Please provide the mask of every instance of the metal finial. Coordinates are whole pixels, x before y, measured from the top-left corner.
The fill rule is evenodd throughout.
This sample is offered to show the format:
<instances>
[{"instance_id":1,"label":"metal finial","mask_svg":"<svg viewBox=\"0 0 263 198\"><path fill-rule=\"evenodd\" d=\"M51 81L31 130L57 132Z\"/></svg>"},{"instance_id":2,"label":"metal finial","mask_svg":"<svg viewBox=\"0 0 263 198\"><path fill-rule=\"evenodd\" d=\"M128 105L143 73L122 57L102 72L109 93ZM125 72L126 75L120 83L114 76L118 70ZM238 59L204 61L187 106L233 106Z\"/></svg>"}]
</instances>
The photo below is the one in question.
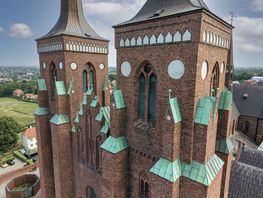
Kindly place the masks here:
<instances>
[{"instance_id":1,"label":"metal finial","mask_svg":"<svg viewBox=\"0 0 263 198\"><path fill-rule=\"evenodd\" d=\"M234 17L234 12L230 12L231 16L231 25L233 25Z\"/></svg>"},{"instance_id":2,"label":"metal finial","mask_svg":"<svg viewBox=\"0 0 263 198\"><path fill-rule=\"evenodd\" d=\"M171 89L167 90L169 91L169 100L171 98L172 90Z\"/></svg>"}]
</instances>

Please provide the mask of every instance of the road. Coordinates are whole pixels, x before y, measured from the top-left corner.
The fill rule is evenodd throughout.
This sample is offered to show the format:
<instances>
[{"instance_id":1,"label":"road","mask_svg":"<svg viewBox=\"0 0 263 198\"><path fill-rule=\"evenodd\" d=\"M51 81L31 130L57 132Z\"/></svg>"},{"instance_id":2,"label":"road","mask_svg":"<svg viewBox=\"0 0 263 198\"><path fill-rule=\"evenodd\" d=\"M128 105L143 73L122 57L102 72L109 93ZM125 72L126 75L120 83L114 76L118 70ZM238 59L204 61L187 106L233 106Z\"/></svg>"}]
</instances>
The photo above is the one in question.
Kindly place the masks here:
<instances>
[{"instance_id":1,"label":"road","mask_svg":"<svg viewBox=\"0 0 263 198\"><path fill-rule=\"evenodd\" d=\"M0 175L10 172L17 169L21 168L26 164L21 161L17 159L14 160L15 162L16 163L12 166L11 166L4 168L0 167Z\"/></svg>"}]
</instances>

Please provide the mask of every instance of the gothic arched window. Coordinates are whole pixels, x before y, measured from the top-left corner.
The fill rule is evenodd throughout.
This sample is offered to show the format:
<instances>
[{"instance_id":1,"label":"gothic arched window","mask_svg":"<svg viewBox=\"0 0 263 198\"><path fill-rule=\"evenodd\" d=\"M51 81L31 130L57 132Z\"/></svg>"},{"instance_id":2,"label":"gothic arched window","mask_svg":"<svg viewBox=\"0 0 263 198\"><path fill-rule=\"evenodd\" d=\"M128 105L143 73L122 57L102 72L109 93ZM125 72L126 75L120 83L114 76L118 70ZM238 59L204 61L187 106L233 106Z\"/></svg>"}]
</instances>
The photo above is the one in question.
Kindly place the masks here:
<instances>
[{"instance_id":1,"label":"gothic arched window","mask_svg":"<svg viewBox=\"0 0 263 198\"><path fill-rule=\"evenodd\" d=\"M148 198L149 196L149 186L148 182L142 179L140 181L140 197L143 198Z\"/></svg>"},{"instance_id":2,"label":"gothic arched window","mask_svg":"<svg viewBox=\"0 0 263 198\"><path fill-rule=\"evenodd\" d=\"M95 73L93 65L90 63L88 63L85 67L84 71L83 72L83 89L85 93L88 89L93 89L94 92L96 92L95 79Z\"/></svg>"},{"instance_id":3,"label":"gothic arched window","mask_svg":"<svg viewBox=\"0 0 263 198\"><path fill-rule=\"evenodd\" d=\"M80 162L83 162L84 160L84 141L83 132L81 128L79 128L77 132L79 134L77 135L78 141L77 139L78 145L78 157Z\"/></svg>"},{"instance_id":4,"label":"gothic arched window","mask_svg":"<svg viewBox=\"0 0 263 198\"><path fill-rule=\"evenodd\" d=\"M101 150L100 148L101 144L102 140L101 142L101 138L99 135L96 139L96 167L97 171L100 171L101 167Z\"/></svg>"},{"instance_id":5,"label":"gothic arched window","mask_svg":"<svg viewBox=\"0 0 263 198\"><path fill-rule=\"evenodd\" d=\"M87 161L87 162L89 166L93 166L93 158L94 146L94 142L92 138L93 128L93 117L90 115L86 115L88 116L87 123L87 130L86 141L87 141L86 145Z\"/></svg>"},{"instance_id":6,"label":"gothic arched window","mask_svg":"<svg viewBox=\"0 0 263 198\"><path fill-rule=\"evenodd\" d=\"M157 87L157 78L153 69L152 65L148 64L147 64L143 67L142 67L139 73L139 105L138 107L139 119L144 120L144 121L153 123L155 121L156 115L156 107Z\"/></svg>"},{"instance_id":7,"label":"gothic arched window","mask_svg":"<svg viewBox=\"0 0 263 198\"><path fill-rule=\"evenodd\" d=\"M50 88L51 100L54 101L55 99L55 83L57 80L57 70L55 65L52 61L51 65L50 74Z\"/></svg>"},{"instance_id":8,"label":"gothic arched window","mask_svg":"<svg viewBox=\"0 0 263 198\"><path fill-rule=\"evenodd\" d=\"M212 74L210 86L212 87L210 87L211 89L211 96L216 97L217 95L218 90L219 86L219 67L217 62L213 69Z\"/></svg>"}]
</instances>

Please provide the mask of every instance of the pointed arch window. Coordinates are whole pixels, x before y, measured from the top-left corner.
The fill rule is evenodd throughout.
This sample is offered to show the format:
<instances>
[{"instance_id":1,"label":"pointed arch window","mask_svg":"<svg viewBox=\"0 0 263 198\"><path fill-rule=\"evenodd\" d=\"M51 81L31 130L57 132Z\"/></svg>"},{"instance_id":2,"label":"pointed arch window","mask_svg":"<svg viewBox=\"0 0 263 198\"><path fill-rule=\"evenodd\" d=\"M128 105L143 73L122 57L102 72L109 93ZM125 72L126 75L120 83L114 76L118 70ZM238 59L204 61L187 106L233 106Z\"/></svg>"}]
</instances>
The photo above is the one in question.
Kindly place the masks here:
<instances>
[{"instance_id":1,"label":"pointed arch window","mask_svg":"<svg viewBox=\"0 0 263 198\"><path fill-rule=\"evenodd\" d=\"M50 73L51 71L50 78L51 76L50 83L50 88L51 100L54 101L55 99L55 83L57 80L57 71L56 67L54 63L51 63L51 68Z\"/></svg>"},{"instance_id":2,"label":"pointed arch window","mask_svg":"<svg viewBox=\"0 0 263 198\"><path fill-rule=\"evenodd\" d=\"M95 79L95 75L94 68L92 64L88 63L85 67L85 68L83 72L83 91L85 92L89 89L93 89L94 92L96 92Z\"/></svg>"},{"instance_id":3,"label":"pointed arch window","mask_svg":"<svg viewBox=\"0 0 263 198\"><path fill-rule=\"evenodd\" d=\"M216 97L218 92L219 84L219 67L217 62L213 69L212 74L210 85L211 89L211 96Z\"/></svg>"},{"instance_id":4,"label":"pointed arch window","mask_svg":"<svg viewBox=\"0 0 263 198\"><path fill-rule=\"evenodd\" d=\"M99 173L101 169L101 147L100 149L101 143L102 141L100 136L99 135L96 139L96 168Z\"/></svg>"},{"instance_id":5,"label":"pointed arch window","mask_svg":"<svg viewBox=\"0 0 263 198\"><path fill-rule=\"evenodd\" d=\"M149 186L148 182L142 179L141 178L140 185L140 197L143 198L148 198L149 196Z\"/></svg>"},{"instance_id":6,"label":"pointed arch window","mask_svg":"<svg viewBox=\"0 0 263 198\"><path fill-rule=\"evenodd\" d=\"M147 122L154 123L156 118L156 107L157 87L157 78L155 72L151 64L146 64L141 70L139 73L139 110L138 114L139 119L144 121Z\"/></svg>"}]
</instances>

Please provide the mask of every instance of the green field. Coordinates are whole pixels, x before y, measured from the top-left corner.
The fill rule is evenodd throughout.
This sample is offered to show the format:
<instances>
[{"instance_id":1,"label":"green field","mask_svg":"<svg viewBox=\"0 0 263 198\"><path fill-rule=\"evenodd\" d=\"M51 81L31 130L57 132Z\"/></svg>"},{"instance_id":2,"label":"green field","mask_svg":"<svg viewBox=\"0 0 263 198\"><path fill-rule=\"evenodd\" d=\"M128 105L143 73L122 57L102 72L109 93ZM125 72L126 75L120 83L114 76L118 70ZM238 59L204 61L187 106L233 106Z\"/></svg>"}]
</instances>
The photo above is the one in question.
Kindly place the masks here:
<instances>
[{"instance_id":1,"label":"green field","mask_svg":"<svg viewBox=\"0 0 263 198\"><path fill-rule=\"evenodd\" d=\"M0 117L2 116L6 116L11 117L13 118L23 126L25 126L30 124L35 123L34 116L33 114L35 109L37 108L37 104L35 103L26 102L17 100L12 98L0 98Z\"/></svg>"}]
</instances>

